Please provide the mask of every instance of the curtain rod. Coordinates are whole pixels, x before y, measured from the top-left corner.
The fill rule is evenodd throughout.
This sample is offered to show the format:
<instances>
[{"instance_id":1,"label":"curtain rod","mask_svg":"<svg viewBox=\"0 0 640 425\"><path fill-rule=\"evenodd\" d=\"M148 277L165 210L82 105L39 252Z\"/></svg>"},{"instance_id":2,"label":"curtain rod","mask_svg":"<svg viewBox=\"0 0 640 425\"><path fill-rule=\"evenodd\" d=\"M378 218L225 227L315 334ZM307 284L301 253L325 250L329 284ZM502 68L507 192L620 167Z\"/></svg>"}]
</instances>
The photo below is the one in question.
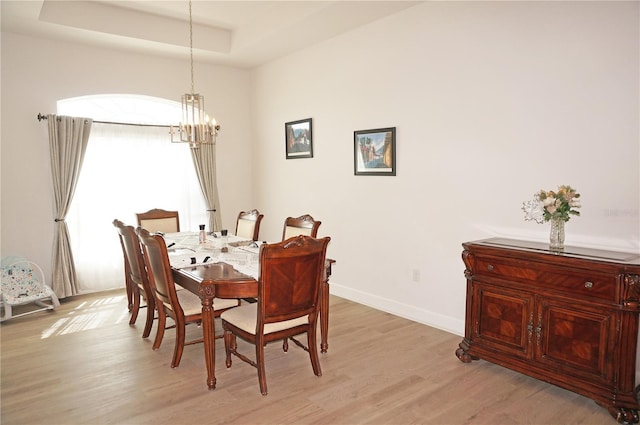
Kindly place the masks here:
<instances>
[{"instance_id":1,"label":"curtain rod","mask_svg":"<svg viewBox=\"0 0 640 425\"><path fill-rule=\"evenodd\" d=\"M122 125L138 126L147 127L155 127L168 128L172 127L170 125L152 124L129 123L116 122L102 121L95 120L92 122L97 123L103 124ZM47 120L48 118L47 116L40 113L37 116L38 121Z\"/></svg>"}]
</instances>

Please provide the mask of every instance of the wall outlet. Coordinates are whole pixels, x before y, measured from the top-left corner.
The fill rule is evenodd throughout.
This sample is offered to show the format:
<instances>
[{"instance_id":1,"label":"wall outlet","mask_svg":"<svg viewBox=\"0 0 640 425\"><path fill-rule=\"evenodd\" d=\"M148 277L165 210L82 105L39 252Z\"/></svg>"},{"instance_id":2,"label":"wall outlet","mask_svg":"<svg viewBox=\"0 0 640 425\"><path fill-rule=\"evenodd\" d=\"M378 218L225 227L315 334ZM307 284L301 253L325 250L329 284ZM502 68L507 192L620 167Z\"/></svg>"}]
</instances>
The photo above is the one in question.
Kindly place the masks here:
<instances>
[{"instance_id":1,"label":"wall outlet","mask_svg":"<svg viewBox=\"0 0 640 425\"><path fill-rule=\"evenodd\" d=\"M420 282L420 271L417 269L413 269L412 272L412 281L415 282Z\"/></svg>"}]
</instances>

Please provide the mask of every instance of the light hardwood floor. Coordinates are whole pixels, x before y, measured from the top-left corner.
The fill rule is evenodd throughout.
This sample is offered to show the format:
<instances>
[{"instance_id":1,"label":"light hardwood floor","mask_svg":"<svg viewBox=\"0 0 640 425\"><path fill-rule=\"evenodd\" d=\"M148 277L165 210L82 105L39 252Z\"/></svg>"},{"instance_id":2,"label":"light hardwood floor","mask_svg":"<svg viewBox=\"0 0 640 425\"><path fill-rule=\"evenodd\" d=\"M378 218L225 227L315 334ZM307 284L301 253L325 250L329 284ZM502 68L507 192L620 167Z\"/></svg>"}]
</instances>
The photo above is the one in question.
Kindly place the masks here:
<instances>
[{"instance_id":1,"label":"light hardwood floor","mask_svg":"<svg viewBox=\"0 0 640 425\"><path fill-rule=\"evenodd\" d=\"M292 345L286 354L279 344L270 344L266 349L269 396L260 396L256 369L236 359L231 369L225 369L223 343L218 339L216 349L217 389L210 391L206 389L203 353L201 344L186 347L180 367L170 369L174 331L167 330L161 349L151 350L152 340L141 339L144 311L135 327L129 327L124 290L77 297L62 304L55 312L39 313L3 323L1 327L1 420L2 425L61 424L278 424L616 424L615 420L602 408L589 399L483 361L463 365L454 354L461 337L332 296L328 353L321 355L322 377L314 377L307 353ZM252 346L239 342L239 348L252 355ZM199 328L190 325L187 337L198 335Z\"/></svg>"}]
</instances>

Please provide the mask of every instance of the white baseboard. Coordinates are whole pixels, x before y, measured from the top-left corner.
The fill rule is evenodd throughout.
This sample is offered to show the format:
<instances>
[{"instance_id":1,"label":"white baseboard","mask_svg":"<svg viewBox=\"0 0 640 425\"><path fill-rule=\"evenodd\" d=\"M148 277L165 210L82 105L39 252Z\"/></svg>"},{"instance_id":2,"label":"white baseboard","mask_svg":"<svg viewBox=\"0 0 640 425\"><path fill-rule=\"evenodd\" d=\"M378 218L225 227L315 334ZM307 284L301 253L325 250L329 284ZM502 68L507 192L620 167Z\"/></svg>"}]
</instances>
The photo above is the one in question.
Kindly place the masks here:
<instances>
[{"instance_id":1,"label":"white baseboard","mask_svg":"<svg viewBox=\"0 0 640 425\"><path fill-rule=\"evenodd\" d=\"M462 320L405 304L375 295L350 288L331 281L330 286L330 294L343 298L401 317L458 335L464 336L464 320Z\"/></svg>"}]
</instances>

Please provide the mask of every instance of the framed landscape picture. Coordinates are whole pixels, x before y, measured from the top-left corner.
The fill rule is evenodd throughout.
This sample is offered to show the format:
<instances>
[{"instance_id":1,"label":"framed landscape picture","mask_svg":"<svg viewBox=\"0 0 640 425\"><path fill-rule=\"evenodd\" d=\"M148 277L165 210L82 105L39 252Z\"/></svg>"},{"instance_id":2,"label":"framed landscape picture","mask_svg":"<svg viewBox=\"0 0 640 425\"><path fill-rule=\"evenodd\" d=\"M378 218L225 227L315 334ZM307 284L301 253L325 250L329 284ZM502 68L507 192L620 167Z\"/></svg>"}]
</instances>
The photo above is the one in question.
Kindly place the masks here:
<instances>
[{"instance_id":1,"label":"framed landscape picture","mask_svg":"<svg viewBox=\"0 0 640 425\"><path fill-rule=\"evenodd\" d=\"M371 175L396 176L396 127L386 128L356 131L354 133L354 175Z\"/></svg>"},{"instance_id":2,"label":"framed landscape picture","mask_svg":"<svg viewBox=\"0 0 640 425\"><path fill-rule=\"evenodd\" d=\"M286 123L285 124L286 159L305 158L313 158L312 131L312 118L305 119Z\"/></svg>"}]
</instances>

